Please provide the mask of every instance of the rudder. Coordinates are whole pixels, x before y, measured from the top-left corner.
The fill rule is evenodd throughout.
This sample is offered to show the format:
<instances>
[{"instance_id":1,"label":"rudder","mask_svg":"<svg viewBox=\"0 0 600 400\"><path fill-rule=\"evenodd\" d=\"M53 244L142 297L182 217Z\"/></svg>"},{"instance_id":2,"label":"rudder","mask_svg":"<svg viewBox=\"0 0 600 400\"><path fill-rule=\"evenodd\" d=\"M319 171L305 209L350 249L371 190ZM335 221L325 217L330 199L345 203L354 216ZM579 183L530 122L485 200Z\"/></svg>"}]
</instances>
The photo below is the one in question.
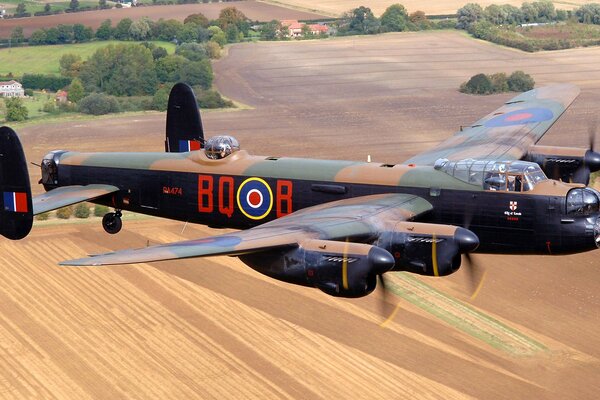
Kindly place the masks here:
<instances>
[{"instance_id":1,"label":"rudder","mask_svg":"<svg viewBox=\"0 0 600 400\"><path fill-rule=\"evenodd\" d=\"M31 191L28 171L25 157L21 143L16 133L10 128L0 126L0 234L12 240L22 239L28 235L32 227L33 219L33 212Z\"/></svg>"},{"instance_id":2,"label":"rudder","mask_svg":"<svg viewBox=\"0 0 600 400\"><path fill-rule=\"evenodd\" d=\"M167 112L165 148L167 152L185 152L202 148L204 144L204 134L199 109L194 92L189 85L182 83L177 83L172 89L169 96Z\"/></svg>"}]
</instances>

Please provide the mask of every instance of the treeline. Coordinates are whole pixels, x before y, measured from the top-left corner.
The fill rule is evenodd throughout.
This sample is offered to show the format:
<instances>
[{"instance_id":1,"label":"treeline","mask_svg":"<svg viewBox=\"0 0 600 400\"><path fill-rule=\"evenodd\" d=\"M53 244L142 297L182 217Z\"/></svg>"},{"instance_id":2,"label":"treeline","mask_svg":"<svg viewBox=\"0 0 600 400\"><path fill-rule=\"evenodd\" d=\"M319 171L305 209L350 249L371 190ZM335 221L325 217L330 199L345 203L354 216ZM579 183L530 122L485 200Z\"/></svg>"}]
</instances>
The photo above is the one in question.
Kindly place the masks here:
<instances>
[{"instance_id":1,"label":"treeline","mask_svg":"<svg viewBox=\"0 0 600 400\"><path fill-rule=\"evenodd\" d=\"M81 6L78 0L70 0L69 5L65 7L63 4L59 4L45 3L43 11L38 11L33 13L34 16L56 15L57 14L88 11L107 9L114 8L106 2L108 0L99 0L97 6L88 6L90 5ZM215 2L221 2L238 1L236 0L152 0L152 5L163 5L186 4L208 3ZM27 3L22 2L17 5L14 14L5 16L5 18L16 18L31 17L32 13L27 11ZM115 8L121 8L124 6L120 3L116 3ZM149 4L137 4L138 7L151 5Z\"/></svg>"},{"instance_id":2,"label":"treeline","mask_svg":"<svg viewBox=\"0 0 600 400\"><path fill-rule=\"evenodd\" d=\"M242 40L249 35L250 27L250 22L246 16L235 7L225 7L221 11L217 20L209 20L200 13L190 15L182 22L173 19L153 21L147 18L134 21L128 18L123 19L113 26L110 19L103 21L96 31L81 24L68 25L62 24L55 27L39 29L33 32L28 39L24 36L22 27L15 27L11 33L11 45L16 46L27 42L31 45L49 45L87 42L93 40L104 40L147 41L151 40L170 41L180 43L213 41L222 46L228 43L234 43Z\"/></svg>"},{"instance_id":3,"label":"treeline","mask_svg":"<svg viewBox=\"0 0 600 400\"><path fill-rule=\"evenodd\" d=\"M480 95L499 93L512 91L515 92L524 92L534 88L535 82L531 76L521 71L515 71L509 77L504 73L499 73L488 75L482 73L474 75L466 82L461 85L459 90L464 93L475 94L482 94Z\"/></svg>"}]
</instances>

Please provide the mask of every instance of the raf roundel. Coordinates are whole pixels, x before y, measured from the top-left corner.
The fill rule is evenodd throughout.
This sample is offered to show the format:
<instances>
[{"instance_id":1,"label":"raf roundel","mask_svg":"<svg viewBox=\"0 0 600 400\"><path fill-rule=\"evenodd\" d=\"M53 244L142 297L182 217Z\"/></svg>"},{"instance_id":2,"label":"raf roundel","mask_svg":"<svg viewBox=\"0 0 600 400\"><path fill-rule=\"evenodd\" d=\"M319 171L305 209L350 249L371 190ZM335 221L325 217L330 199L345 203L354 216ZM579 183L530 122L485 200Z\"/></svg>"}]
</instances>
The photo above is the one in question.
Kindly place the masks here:
<instances>
[{"instance_id":1,"label":"raf roundel","mask_svg":"<svg viewBox=\"0 0 600 400\"><path fill-rule=\"evenodd\" d=\"M489 128L504 127L537 123L551 120L555 117L553 113L550 109L544 108L537 108L533 107L524 109L516 110L503 114L497 116L484 123L484 126Z\"/></svg>"},{"instance_id":2,"label":"raf roundel","mask_svg":"<svg viewBox=\"0 0 600 400\"><path fill-rule=\"evenodd\" d=\"M259 220L265 218L271 211L273 204L273 196L272 191L267 182L260 178L253 177L245 180L238 189L237 194L237 201L239 208L244 215L250 219Z\"/></svg>"}]
</instances>

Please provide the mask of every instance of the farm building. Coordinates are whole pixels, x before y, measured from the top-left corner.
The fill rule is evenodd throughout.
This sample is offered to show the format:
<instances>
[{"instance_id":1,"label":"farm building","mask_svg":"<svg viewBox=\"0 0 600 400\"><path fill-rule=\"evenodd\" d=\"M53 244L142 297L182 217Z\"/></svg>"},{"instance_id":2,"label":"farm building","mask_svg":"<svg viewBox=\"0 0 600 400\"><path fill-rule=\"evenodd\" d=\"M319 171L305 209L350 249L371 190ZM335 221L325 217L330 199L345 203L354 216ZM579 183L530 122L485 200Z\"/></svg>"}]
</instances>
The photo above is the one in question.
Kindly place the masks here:
<instances>
[{"instance_id":1,"label":"farm building","mask_svg":"<svg viewBox=\"0 0 600 400\"><path fill-rule=\"evenodd\" d=\"M0 81L0 97L24 97L24 90L21 84L14 80L4 82Z\"/></svg>"},{"instance_id":2,"label":"farm building","mask_svg":"<svg viewBox=\"0 0 600 400\"><path fill-rule=\"evenodd\" d=\"M318 35L322 33L328 33L328 27L324 25L318 24L307 24L300 22L297 20L282 20L281 24L283 27L288 29L288 33L289 37L301 37L304 26L308 26L308 31L314 35Z\"/></svg>"}]
</instances>

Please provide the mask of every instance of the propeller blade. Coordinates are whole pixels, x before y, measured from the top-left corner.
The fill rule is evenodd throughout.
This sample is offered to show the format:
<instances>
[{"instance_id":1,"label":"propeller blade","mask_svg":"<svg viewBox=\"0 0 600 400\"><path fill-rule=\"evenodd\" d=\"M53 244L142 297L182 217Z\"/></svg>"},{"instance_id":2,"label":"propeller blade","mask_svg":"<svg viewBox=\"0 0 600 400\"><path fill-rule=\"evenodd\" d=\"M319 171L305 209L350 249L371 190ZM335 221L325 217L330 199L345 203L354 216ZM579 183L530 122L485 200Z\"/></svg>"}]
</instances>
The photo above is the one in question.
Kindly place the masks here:
<instances>
[{"instance_id":1,"label":"propeller blade","mask_svg":"<svg viewBox=\"0 0 600 400\"><path fill-rule=\"evenodd\" d=\"M378 286L380 286L382 293L380 303L380 312L383 317L386 313L386 310L388 302L387 301L389 297L388 289L387 286L386 281L383 275L384 274L377 275L379 283Z\"/></svg>"},{"instance_id":2,"label":"propeller blade","mask_svg":"<svg viewBox=\"0 0 600 400\"><path fill-rule=\"evenodd\" d=\"M465 261L464 265L468 277L471 295L469 299L473 300L475 299L480 290L483 285L484 279L487 271L478 266L474 261L470 253L464 253Z\"/></svg>"}]
</instances>

